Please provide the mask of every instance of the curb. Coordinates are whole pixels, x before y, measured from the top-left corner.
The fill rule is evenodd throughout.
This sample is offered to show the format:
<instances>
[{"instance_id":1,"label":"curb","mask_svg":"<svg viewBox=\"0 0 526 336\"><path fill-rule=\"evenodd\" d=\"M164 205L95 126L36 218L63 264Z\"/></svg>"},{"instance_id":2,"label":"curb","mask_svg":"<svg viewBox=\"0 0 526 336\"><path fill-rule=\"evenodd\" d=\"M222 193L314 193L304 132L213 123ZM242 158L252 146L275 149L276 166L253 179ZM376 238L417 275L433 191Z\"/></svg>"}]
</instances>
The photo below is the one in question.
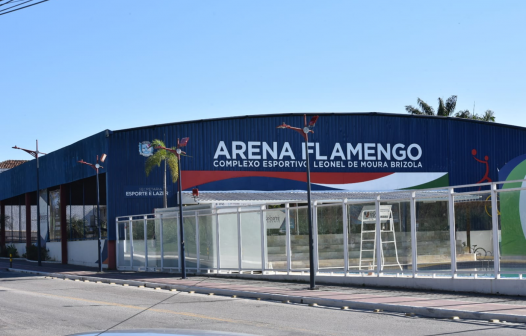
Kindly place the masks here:
<instances>
[{"instance_id":1,"label":"curb","mask_svg":"<svg viewBox=\"0 0 526 336\"><path fill-rule=\"evenodd\" d=\"M4 260L8 261L11 259L15 261L21 261L33 263L38 263L38 261L36 260L32 260L25 258L21 257L15 258L4 257L0 257L0 260ZM60 261L46 260L42 260L42 262L53 264L61 264L61 262Z\"/></svg>"},{"instance_id":2,"label":"curb","mask_svg":"<svg viewBox=\"0 0 526 336\"><path fill-rule=\"evenodd\" d=\"M157 283L132 280L115 279L90 276L66 275L59 273L42 272L11 268L7 268L8 271L29 274L54 277L62 279L100 281L103 283L113 283L121 285L126 284L130 286L143 286L147 288L175 289L185 292L193 291L202 294L211 294L229 296L235 295L239 298L249 298L282 302L287 300L291 303L310 304L316 304L319 306L324 306L341 308L345 306L350 309L367 310L375 310L379 309L386 312L390 312L419 315L424 317L449 319L456 315L461 319L486 320L497 319L503 321L519 323L526 323L526 315L520 315L460 310L440 308L435 308L379 303L375 303L346 300L307 297L303 296L295 296L238 290L192 286Z\"/></svg>"}]
</instances>

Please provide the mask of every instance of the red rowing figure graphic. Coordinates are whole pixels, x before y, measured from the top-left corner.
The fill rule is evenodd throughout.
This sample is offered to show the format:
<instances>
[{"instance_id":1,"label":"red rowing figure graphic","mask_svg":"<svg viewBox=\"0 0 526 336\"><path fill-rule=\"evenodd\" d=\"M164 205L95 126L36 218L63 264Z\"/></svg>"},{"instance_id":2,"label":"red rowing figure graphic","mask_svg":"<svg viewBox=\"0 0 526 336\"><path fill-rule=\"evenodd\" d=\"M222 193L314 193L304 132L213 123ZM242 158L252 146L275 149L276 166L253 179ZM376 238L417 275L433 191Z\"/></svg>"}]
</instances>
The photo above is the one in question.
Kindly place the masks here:
<instances>
[{"instance_id":1,"label":"red rowing figure graphic","mask_svg":"<svg viewBox=\"0 0 526 336\"><path fill-rule=\"evenodd\" d=\"M488 162L489 158L486 154L486 156L484 156L484 160L481 160L476 157L477 153L477 151L476 149L472 149L472 154L474 159L478 162L485 164L486 168L486 171L484 176L481 180L477 182L477 184L482 183L486 181L488 182L492 182L492 179L488 177L489 173L489 166ZM482 187L479 187L479 191L481 188Z\"/></svg>"}]
</instances>

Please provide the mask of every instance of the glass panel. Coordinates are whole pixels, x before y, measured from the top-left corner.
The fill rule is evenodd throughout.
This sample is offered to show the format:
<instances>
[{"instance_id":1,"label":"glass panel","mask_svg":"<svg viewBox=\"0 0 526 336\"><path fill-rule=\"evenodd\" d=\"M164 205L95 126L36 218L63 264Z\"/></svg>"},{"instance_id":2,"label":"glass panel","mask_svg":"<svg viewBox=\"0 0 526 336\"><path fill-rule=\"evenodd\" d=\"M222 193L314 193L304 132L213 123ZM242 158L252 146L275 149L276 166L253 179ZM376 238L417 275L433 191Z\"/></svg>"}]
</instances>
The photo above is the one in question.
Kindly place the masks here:
<instances>
[{"instance_id":1,"label":"glass panel","mask_svg":"<svg viewBox=\"0 0 526 336\"><path fill-rule=\"evenodd\" d=\"M499 192L500 234L499 242L500 250L500 272L506 276L516 276L519 274L526 274L526 190L512 191L505 191L505 189L515 187L520 187L524 185L519 183L508 183L503 186L502 192Z\"/></svg>"},{"instance_id":2,"label":"glass panel","mask_svg":"<svg viewBox=\"0 0 526 336\"><path fill-rule=\"evenodd\" d=\"M493 271L493 239L491 209L491 196L489 192L486 194L458 194L454 196L456 250L457 268L460 271Z\"/></svg>"},{"instance_id":3,"label":"glass panel","mask_svg":"<svg viewBox=\"0 0 526 336\"><path fill-rule=\"evenodd\" d=\"M349 271L359 271L370 270L371 274L376 269L375 230L376 224L375 203L363 203L361 204L348 204L348 219L349 227L348 232L349 252Z\"/></svg>"},{"instance_id":4,"label":"glass panel","mask_svg":"<svg viewBox=\"0 0 526 336\"><path fill-rule=\"evenodd\" d=\"M96 211L96 207L90 205L86 205L85 207L84 205L84 239L94 239L97 235L95 224Z\"/></svg>"},{"instance_id":5,"label":"glass panel","mask_svg":"<svg viewBox=\"0 0 526 336\"><path fill-rule=\"evenodd\" d=\"M68 207L68 240L79 240L84 239L84 228L85 224L83 218L83 206L77 206L73 205L75 206Z\"/></svg>"},{"instance_id":6,"label":"glass panel","mask_svg":"<svg viewBox=\"0 0 526 336\"><path fill-rule=\"evenodd\" d=\"M342 205L326 206L317 207L318 245L319 265L319 269L331 269L336 268L336 271L343 271L344 263L343 229L343 214Z\"/></svg>"},{"instance_id":7,"label":"glass panel","mask_svg":"<svg viewBox=\"0 0 526 336\"><path fill-rule=\"evenodd\" d=\"M148 262L147 267L161 267L161 253L160 230L159 226L161 222L157 223L155 219L148 219L146 223L147 227L147 245Z\"/></svg>"},{"instance_id":8,"label":"glass panel","mask_svg":"<svg viewBox=\"0 0 526 336\"><path fill-rule=\"evenodd\" d=\"M237 214L219 214L218 218L219 222L219 234L220 238L219 242L220 254L220 265L221 269L236 269L239 267L238 260L238 242L237 219Z\"/></svg>"},{"instance_id":9,"label":"glass panel","mask_svg":"<svg viewBox=\"0 0 526 336\"><path fill-rule=\"evenodd\" d=\"M217 267L216 244L216 215L204 215L199 217L199 231L200 265L200 269L212 269Z\"/></svg>"},{"instance_id":10,"label":"glass panel","mask_svg":"<svg viewBox=\"0 0 526 336\"><path fill-rule=\"evenodd\" d=\"M308 218L307 217L308 211L307 207L301 207L299 208L290 208L289 213L290 213L291 229L290 233L291 237L291 268L298 270L309 270L310 266L309 253L309 238L308 234L309 230Z\"/></svg>"},{"instance_id":11,"label":"glass panel","mask_svg":"<svg viewBox=\"0 0 526 336\"><path fill-rule=\"evenodd\" d=\"M412 271L411 229L410 206L410 202L381 202L382 218L381 222L382 228L382 249L383 257L382 270L387 272L391 271L395 273Z\"/></svg>"},{"instance_id":12,"label":"glass panel","mask_svg":"<svg viewBox=\"0 0 526 336\"><path fill-rule=\"evenodd\" d=\"M31 242L36 243L37 243L37 206L35 205L31 207Z\"/></svg>"},{"instance_id":13,"label":"glass panel","mask_svg":"<svg viewBox=\"0 0 526 336\"><path fill-rule=\"evenodd\" d=\"M102 229L101 231L101 235L102 239L106 239L107 237L107 207L104 205L100 205L100 215L101 219L100 220L100 224ZM96 229L98 226L98 222L96 222Z\"/></svg>"},{"instance_id":14,"label":"glass panel","mask_svg":"<svg viewBox=\"0 0 526 336\"><path fill-rule=\"evenodd\" d=\"M266 269L278 269L287 270L286 241L286 212L284 208L277 208L265 210L263 215L266 232ZM258 246L260 246L260 242Z\"/></svg>"},{"instance_id":15,"label":"glass panel","mask_svg":"<svg viewBox=\"0 0 526 336\"><path fill-rule=\"evenodd\" d=\"M119 262L118 267L130 267L131 250L131 246L129 236L129 222L118 222L118 232L119 236L118 247L117 254L118 252L118 260Z\"/></svg>"},{"instance_id":16,"label":"glass panel","mask_svg":"<svg viewBox=\"0 0 526 336\"><path fill-rule=\"evenodd\" d=\"M6 243L10 243L14 242L13 237L13 206L5 206L5 227Z\"/></svg>"},{"instance_id":17,"label":"glass panel","mask_svg":"<svg viewBox=\"0 0 526 336\"><path fill-rule=\"evenodd\" d=\"M261 269L261 211L256 212L241 213L240 217L241 223L241 238L242 256L242 269Z\"/></svg>"},{"instance_id":18,"label":"glass panel","mask_svg":"<svg viewBox=\"0 0 526 336\"><path fill-rule=\"evenodd\" d=\"M10 240L14 243L16 243L20 242L20 208L18 205L15 205L11 206L11 225L12 223L11 230L12 228L11 234L12 240ZM59 238L60 240L60 235Z\"/></svg>"},{"instance_id":19,"label":"glass panel","mask_svg":"<svg viewBox=\"0 0 526 336\"><path fill-rule=\"evenodd\" d=\"M146 258L145 254L144 227L144 220L140 219L142 220L137 220L133 221L132 226L132 236L133 240L132 244L133 252L133 267L145 267L145 258Z\"/></svg>"},{"instance_id":20,"label":"glass panel","mask_svg":"<svg viewBox=\"0 0 526 336\"><path fill-rule=\"evenodd\" d=\"M451 269L451 263L448 208L448 199L431 199L427 200L416 200L417 258L418 272L429 272L446 271Z\"/></svg>"},{"instance_id":21,"label":"glass panel","mask_svg":"<svg viewBox=\"0 0 526 336\"><path fill-rule=\"evenodd\" d=\"M61 207L60 198L60 193L59 189L54 191L50 191L49 194L49 241L60 241L61 235L61 224L60 211Z\"/></svg>"},{"instance_id":22,"label":"glass panel","mask_svg":"<svg viewBox=\"0 0 526 336\"><path fill-rule=\"evenodd\" d=\"M20 226L19 241L22 242L26 242L26 207L25 205L21 205L20 208L20 214L19 212L20 218Z\"/></svg>"},{"instance_id":23,"label":"glass panel","mask_svg":"<svg viewBox=\"0 0 526 336\"><path fill-rule=\"evenodd\" d=\"M72 219L71 212L72 214L72 207L71 205L67 205L66 208L66 221L67 239L69 241L71 241L72 235L72 229L71 225Z\"/></svg>"},{"instance_id":24,"label":"glass panel","mask_svg":"<svg viewBox=\"0 0 526 336\"><path fill-rule=\"evenodd\" d=\"M163 261L163 268L175 268L179 267L178 254L178 232L177 228L178 222L177 218L163 218L163 238L162 240L164 256Z\"/></svg>"},{"instance_id":25,"label":"glass panel","mask_svg":"<svg viewBox=\"0 0 526 336\"><path fill-rule=\"evenodd\" d=\"M185 217L183 222L184 228L185 253L185 258L186 268L197 268L197 259L196 234L196 223L195 216L190 217ZM183 210L183 214L185 213Z\"/></svg>"}]
</instances>

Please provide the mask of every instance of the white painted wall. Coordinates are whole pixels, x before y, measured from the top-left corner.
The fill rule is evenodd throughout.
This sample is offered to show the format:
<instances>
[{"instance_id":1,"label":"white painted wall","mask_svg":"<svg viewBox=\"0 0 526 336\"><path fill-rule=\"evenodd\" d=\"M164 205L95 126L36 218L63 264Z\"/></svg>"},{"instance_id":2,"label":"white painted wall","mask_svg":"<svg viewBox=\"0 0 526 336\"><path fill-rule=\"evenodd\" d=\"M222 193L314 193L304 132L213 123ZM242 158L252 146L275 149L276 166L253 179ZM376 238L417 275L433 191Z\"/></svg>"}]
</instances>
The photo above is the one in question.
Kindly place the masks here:
<instances>
[{"instance_id":1,"label":"white painted wall","mask_svg":"<svg viewBox=\"0 0 526 336\"><path fill-rule=\"evenodd\" d=\"M46 242L46 247L49 251L49 257L50 257L52 261L57 261L61 262L62 260L61 242Z\"/></svg>"},{"instance_id":2,"label":"white painted wall","mask_svg":"<svg viewBox=\"0 0 526 336\"><path fill-rule=\"evenodd\" d=\"M16 248L20 257L25 253L26 253L26 243L13 243L12 246L13 244ZM8 243L7 245L12 245Z\"/></svg>"},{"instance_id":3,"label":"white painted wall","mask_svg":"<svg viewBox=\"0 0 526 336\"><path fill-rule=\"evenodd\" d=\"M473 245L477 245L477 247L481 247L488 251L493 252L493 235L492 230L483 230L479 231L470 231L470 239L471 247L473 250ZM456 231L456 239L466 243L467 244L467 231ZM481 251L483 256L485 254ZM457 253L461 253L458 250Z\"/></svg>"},{"instance_id":4,"label":"white painted wall","mask_svg":"<svg viewBox=\"0 0 526 336\"><path fill-rule=\"evenodd\" d=\"M68 264L89 266L94 267L98 266L97 260L98 260L97 240L88 240L84 241L72 241L68 242ZM47 242L46 247L49 251L49 255L52 260L60 262L62 261L62 257L61 242ZM20 256L26 252L26 243L14 243ZM107 268L108 265L103 264L103 268ZM104 247L104 239L102 243Z\"/></svg>"},{"instance_id":5,"label":"white painted wall","mask_svg":"<svg viewBox=\"0 0 526 336\"><path fill-rule=\"evenodd\" d=\"M97 245L99 240L86 240L84 241L68 241L68 264L79 265L94 267L98 266L97 259L98 261L98 255L97 257L98 249ZM102 264L103 268L107 268L109 265ZM105 240L102 240L102 247L105 243Z\"/></svg>"}]
</instances>

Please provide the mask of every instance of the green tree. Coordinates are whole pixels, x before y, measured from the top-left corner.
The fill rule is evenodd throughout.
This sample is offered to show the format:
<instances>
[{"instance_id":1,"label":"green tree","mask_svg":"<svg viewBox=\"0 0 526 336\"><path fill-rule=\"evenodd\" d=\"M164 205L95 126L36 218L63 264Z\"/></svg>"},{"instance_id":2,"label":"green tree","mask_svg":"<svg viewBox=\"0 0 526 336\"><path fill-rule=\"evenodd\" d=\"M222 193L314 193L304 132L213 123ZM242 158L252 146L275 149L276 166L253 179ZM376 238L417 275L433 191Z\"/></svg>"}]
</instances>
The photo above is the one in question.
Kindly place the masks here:
<instances>
[{"instance_id":1,"label":"green tree","mask_svg":"<svg viewBox=\"0 0 526 336\"><path fill-rule=\"evenodd\" d=\"M435 114L435 109L419 98L417 98L417 107L410 105L406 105L405 108L408 113L419 115L442 116L452 116L458 118L471 119L484 121L491 122L495 122L495 113L491 110L486 110L484 114L480 116L467 110L462 110L454 113L456 107L457 99L457 95L453 95L444 102L443 98L438 98L438 108Z\"/></svg>"},{"instance_id":2,"label":"green tree","mask_svg":"<svg viewBox=\"0 0 526 336\"><path fill-rule=\"evenodd\" d=\"M428 104L419 98L417 100L418 107L414 107L410 105L405 106L405 108L408 113L420 115L427 115L448 116L452 116L456 107L457 98L456 94L451 96L444 102L443 98L438 98L439 104L436 114L434 109Z\"/></svg>"},{"instance_id":3,"label":"green tree","mask_svg":"<svg viewBox=\"0 0 526 336\"><path fill-rule=\"evenodd\" d=\"M493 111L491 110L486 110L483 115L479 116L477 113L473 114L468 110L462 110L464 111L460 111L455 114L455 117L461 118L478 120L490 122L495 122L495 116Z\"/></svg>"},{"instance_id":4,"label":"green tree","mask_svg":"<svg viewBox=\"0 0 526 336\"><path fill-rule=\"evenodd\" d=\"M148 177L155 166L160 167L164 161L163 191L163 205L166 209L167 205L167 166L169 166L171 178L173 183L177 181L179 176L178 165L178 161L177 156L173 153L163 149L159 149L146 160L145 167L145 172ZM153 140L151 145L155 148L156 146L166 147L163 141L157 139ZM177 148L173 147L169 148L174 150Z\"/></svg>"},{"instance_id":5,"label":"green tree","mask_svg":"<svg viewBox=\"0 0 526 336\"><path fill-rule=\"evenodd\" d=\"M491 122L495 122L495 118L494 111L490 110L486 110L484 114L482 115L480 120Z\"/></svg>"}]
</instances>

